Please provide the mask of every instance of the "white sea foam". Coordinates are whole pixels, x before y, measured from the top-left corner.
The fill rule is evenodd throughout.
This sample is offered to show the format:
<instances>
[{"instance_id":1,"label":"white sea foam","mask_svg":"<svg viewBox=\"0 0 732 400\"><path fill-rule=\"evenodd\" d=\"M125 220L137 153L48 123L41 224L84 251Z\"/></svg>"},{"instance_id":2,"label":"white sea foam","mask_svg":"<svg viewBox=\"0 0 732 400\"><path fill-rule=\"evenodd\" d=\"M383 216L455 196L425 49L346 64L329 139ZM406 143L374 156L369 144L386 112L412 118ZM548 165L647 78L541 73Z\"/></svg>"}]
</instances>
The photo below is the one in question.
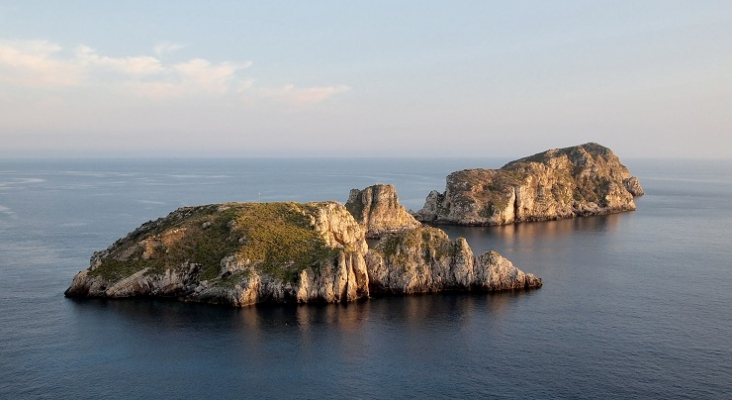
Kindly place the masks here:
<instances>
[{"instance_id":1,"label":"white sea foam","mask_svg":"<svg viewBox=\"0 0 732 400\"><path fill-rule=\"evenodd\" d=\"M65 227L77 227L86 226L89 224L85 222L71 222L69 223L65 223L60 225L60 226Z\"/></svg>"},{"instance_id":2,"label":"white sea foam","mask_svg":"<svg viewBox=\"0 0 732 400\"><path fill-rule=\"evenodd\" d=\"M167 174L163 175L171 178L184 179L221 179L230 178L230 175L212 175L190 174Z\"/></svg>"},{"instance_id":3,"label":"white sea foam","mask_svg":"<svg viewBox=\"0 0 732 400\"><path fill-rule=\"evenodd\" d=\"M141 200L139 199L135 201L140 203L147 204L164 205L166 204L165 202L149 200Z\"/></svg>"},{"instance_id":4,"label":"white sea foam","mask_svg":"<svg viewBox=\"0 0 732 400\"><path fill-rule=\"evenodd\" d=\"M0 205L0 213L10 216L12 218L17 218L16 214L10 208L6 206Z\"/></svg>"},{"instance_id":5,"label":"white sea foam","mask_svg":"<svg viewBox=\"0 0 732 400\"><path fill-rule=\"evenodd\" d=\"M11 180L4 181L0 181L0 189L9 187L10 186L14 186L26 184L33 184L46 182L46 179L36 178L11 178Z\"/></svg>"}]
</instances>

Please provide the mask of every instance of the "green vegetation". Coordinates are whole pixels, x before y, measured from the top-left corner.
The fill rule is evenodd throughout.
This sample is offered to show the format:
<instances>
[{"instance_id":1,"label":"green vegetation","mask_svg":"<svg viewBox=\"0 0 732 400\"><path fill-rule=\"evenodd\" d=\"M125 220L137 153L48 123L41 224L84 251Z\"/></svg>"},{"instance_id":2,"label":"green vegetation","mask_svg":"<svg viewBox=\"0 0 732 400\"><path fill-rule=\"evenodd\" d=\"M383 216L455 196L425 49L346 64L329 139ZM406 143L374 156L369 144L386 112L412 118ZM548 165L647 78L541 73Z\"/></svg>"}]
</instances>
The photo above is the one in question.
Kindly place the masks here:
<instances>
[{"instance_id":1,"label":"green vegetation","mask_svg":"<svg viewBox=\"0 0 732 400\"><path fill-rule=\"evenodd\" d=\"M379 243L378 248L381 253L386 256L392 256L396 254L398 249L402 242L402 238L401 235L395 234L389 234L382 239Z\"/></svg>"},{"instance_id":2,"label":"green vegetation","mask_svg":"<svg viewBox=\"0 0 732 400\"><path fill-rule=\"evenodd\" d=\"M149 268L148 273L161 273L168 269L177 269L187 262L201 265L200 280L210 280L218 277L221 271L221 259L232 255L250 265L258 271L288 282L296 282L301 271L309 267L318 268L322 262L333 262L341 250L328 247L321 236L313 230L310 215L317 211L318 205L290 203L230 203L222 205L214 205L179 209L163 219L147 224L113 245L109 256L103 259L101 265L89 273L103 276L111 281L122 279L144 268ZM239 275L235 274L220 281L230 281ZM143 257L146 247L152 249Z\"/></svg>"},{"instance_id":3,"label":"green vegetation","mask_svg":"<svg viewBox=\"0 0 732 400\"><path fill-rule=\"evenodd\" d=\"M513 164L533 162L538 163L543 163L547 162L550 157L549 152L550 151L546 151L544 152L538 153L512 162L507 165L512 166Z\"/></svg>"},{"instance_id":4,"label":"green vegetation","mask_svg":"<svg viewBox=\"0 0 732 400\"><path fill-rule=\"evenodd\" d=\"M434 259L438 260L451 254L451 242L443 232L437 228L427 227L418 228L405 230L384 236L375 248L376 251L382 254L385 258L389 258L393 264L406 264L411 254L419 254L425 263L429 263Z\"/></svg>"},{"instance_id":5,"label":"green vegetation","mask_svg":"<svg viewBox=\"0 0 732 400\"><path fill-rule=\"evenodd\" d=\"M245 269L246 270L237 271L233 273L229 274L229 273L225 274L217 281L217 285L223 287L233 288L237 284L244 280L249 278L251 275L251 270Z\"/></svg>"},{"instance_id":6,"label":"green vegetation","mask_svg":"<svg viewBox=\"0 0 732 400\"><path fill-rule=\"evenodd\" d=\"M88 274L91 276L96 276L100 275L111 282L116 282L146 268L155 269L158 267L158 262L151 260L145 260L139 259L131 261L120 261L112 258L103 259L102 265Z\"/></svg>"},{"instance_id":7,"label":"green vegetation","mask_svg":"<svg viewBox=\"0 0 732 400\"><path fill-rule=\"evenodd\" d=\"M248 203L237 220L237 224L245 238L245 244L237 254L241 260L261 261L255 266L258 270L276 278L286 281L296 281L301 271L309 267L318 268L321 262L328 261L334 262L340 250L328 247L321 236L312 229L310 214L315 214L317 206L311 205L301 205L293 203Z\"/></svg>"}]
</instances>

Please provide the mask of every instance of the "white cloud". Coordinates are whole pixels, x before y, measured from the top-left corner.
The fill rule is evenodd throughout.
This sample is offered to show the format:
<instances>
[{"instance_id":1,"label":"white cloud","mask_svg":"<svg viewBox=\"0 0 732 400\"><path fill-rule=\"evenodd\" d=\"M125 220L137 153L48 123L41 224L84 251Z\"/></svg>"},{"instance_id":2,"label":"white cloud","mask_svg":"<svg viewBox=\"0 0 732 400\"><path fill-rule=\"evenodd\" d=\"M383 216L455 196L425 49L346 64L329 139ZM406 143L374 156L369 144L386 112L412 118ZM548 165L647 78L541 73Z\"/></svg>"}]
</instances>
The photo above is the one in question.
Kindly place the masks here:
<instances>
[{"instance_id":1,"label":"white cloud","mask_svg":"<svg viewBox=\"0 0 732 400\"><path fill-rule=\"evenodd\" d=\"M187 62L174 65L173 69L177 71L185 85L195 89L206 91L223 93L227 91L229 86L228 84L234 77L237 70L248 67L250 63L239 65L225 62L215 65L208 61L203 59L194 59Z\"/></svg>"},{"instance_id":2,"label":"white cloud","mask_svg":"<svg viewBox=\"0 0 732 400\"><path fill-rule=\"evenodd\" d=\"M64 54L62 46L46 41L0 41L0 81L20 86L46 88L61 86L74 86L101 87L114 91L158 99L204 93L221 94L238 92L251 85L251 79L241 79L236 75L239 71L250 66L252 62L223 62L218 64L199 58L171 65L165 65L159 58L151 56L111 57L99 54L96 50L84 45L77 46L73 54ZM183 46L173 44L156 45L156 52L160 53L171 52ZM110 75L111 71L118 75Z\"/></svg>"},{"instance_id":3,"label":"white cloud","mask_svg":"<svg viewBox=\"0 0 732 400\"><path fill-rule=\"evenodd\" d=\"M79 83L83 74L83 69L78 64L58 59L55 55L62 50L61 46L42 40L32 41L0 41L0 82L5 82L34 87L53 86L72 86Z\"/></svg>"},{"instance_id":4,"label":"white cloud","mask_svg":"<svg viewBox=\"0 0 732 400\"><path fill-rule=\"evenodd\" d=\"M78 47L75 53L76 61L81 65L93 68L106 68L130 75L137 75L141 76L159 73L164 71L161 61L155 57L145 56L114 58L98 55L94 49L83 45Z\"/></svg>"},{"instance_id":5,"label":"white cloud","mask_svg":"<svg viewBox=\"0 0 732 400\"><path fill-rule=\"evenodd\" d=\"M163 42L156 45L153 49L158 58L162 58L166 54L174 53L175 52L186 47L187 46L183 44Z\"/></svg>"},{"instance_id":6,"label":"white cloud","mask_svg":"<svg viewBox=\"0 0 732 400\"><path fill-rule=\"evenodd\" d=\"M168 99L204 96L227 96L233 94L244 94L237 98L245 105L262 99L293 105L318 103L351 89L346 85L306 87L287 85L276 88L256 88L252 77L241 77L241 71L253 65L249 61L216 63L200 58L172 64L167 64L161 60L160 56L177 50L185 46L179 44L159 43L154 50L158 57L145 55L124 57L111 57L101 54L96 50L84 45L77 46L73 52L65 51L60 45L47 41L0 41L0 84L10 84L15 86L45 89L74 86L116 95L143 97L158 101Z\"/></svg>"},{"instance_id":7,"label":"white cloud","mask_svg":"<svg viewBox=\"0 0 732 400\"><path fill-rule=\"evenodd\" d=\"M239 92L247 85L251 86L251 80L242 80L237 76L237 72L250 66L251 62L239 63L226 62L215 64L203 59L194 59L186 62L175 64L166 69L166 76L162 79L154 81L141 81L132 83L131 86L137 94L144 96L158 99L165 98L205 94L222 95L232 92Z\"/></svg>"}]
</instances>

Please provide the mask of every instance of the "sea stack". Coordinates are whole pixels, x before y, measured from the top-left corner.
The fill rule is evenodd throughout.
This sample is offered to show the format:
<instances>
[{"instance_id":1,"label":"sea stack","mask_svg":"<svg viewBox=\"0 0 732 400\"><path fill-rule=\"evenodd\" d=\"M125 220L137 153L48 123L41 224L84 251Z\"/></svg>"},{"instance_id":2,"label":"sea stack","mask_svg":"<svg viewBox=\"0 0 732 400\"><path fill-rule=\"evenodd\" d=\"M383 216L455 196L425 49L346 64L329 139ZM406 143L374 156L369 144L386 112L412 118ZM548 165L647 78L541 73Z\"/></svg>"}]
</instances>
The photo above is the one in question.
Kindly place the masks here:
<instances>
[{"instance_id":1,"label":"sea stack","mask_svg":"<svg viewBox=\"0 0 732 400\"><path fill-rule=\"evenodd\" d=\"M376 184L362 190L356 189L351 190L345 206L365 231L366 237L370 239L378 238L387 233L394 233L404 229L416 228L422 225L399 203L397 192L393 185L383 184Z\"/></svg>"},{"instance_id":2,"label":"sea stack","mask_svg":"<svg viewBox=\"0 0 732 400\"><path fill-rule=\"evenodd\" d=\"M366 257L370 281L370 290L374 296L382 293L399 294L423 293L449 291L476 291L487 292L500 290L537 288L542 286L542 281L531 274L524 273L495 251L486 252L476 257L464 238L450 240L445 232L437 228L424 226L419 228L402 230L396 233L385 235Z\"/></svg>"},{"instance_id":3,"label":"sea stack","mask_svg":"<svg viewBox=\"0 0 732 400\"><path fill-rule=\"evenodd\" d=\"M635 210L634 197L643 195L643 190L637 178L632 175L611 150L596 143L588 143L578 146L550 150L510 162L499 169L469 169L450 173L446 179L446 188L444 192L432 191L427 197L424 207L414 215L418 221L440 224L479 226L503 225L522 222L554 220L581 216L600 215Z\"/></svg>"}]
</instances>

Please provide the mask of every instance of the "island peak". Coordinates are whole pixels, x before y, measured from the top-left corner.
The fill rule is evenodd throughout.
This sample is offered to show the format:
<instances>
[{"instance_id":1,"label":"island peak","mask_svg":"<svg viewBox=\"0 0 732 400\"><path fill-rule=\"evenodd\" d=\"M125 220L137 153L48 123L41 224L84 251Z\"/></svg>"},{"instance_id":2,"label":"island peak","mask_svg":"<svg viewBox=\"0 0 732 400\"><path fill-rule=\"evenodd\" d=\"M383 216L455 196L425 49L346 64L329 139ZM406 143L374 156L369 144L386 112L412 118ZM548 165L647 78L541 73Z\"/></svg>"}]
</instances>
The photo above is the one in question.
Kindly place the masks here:
<instances>
[{"instance_id":1,"label":"island peak","mask_svg":"<svg viewBox=\"0 0 732 400\"><path fill-rule=\"evenodd\" d=\"M637 178L633 176L610 149L595 142L576 146L549 150L510 162L499 169L468 169L451 173L446 177L446 188L444 192L432 191L427 197L424 207L414 214L418 221L440 224L489 226L523 222L553 220L581 216L598 215L635 210L634 196L642 195L643 191Z\"/></svg>"}]
</instances>

